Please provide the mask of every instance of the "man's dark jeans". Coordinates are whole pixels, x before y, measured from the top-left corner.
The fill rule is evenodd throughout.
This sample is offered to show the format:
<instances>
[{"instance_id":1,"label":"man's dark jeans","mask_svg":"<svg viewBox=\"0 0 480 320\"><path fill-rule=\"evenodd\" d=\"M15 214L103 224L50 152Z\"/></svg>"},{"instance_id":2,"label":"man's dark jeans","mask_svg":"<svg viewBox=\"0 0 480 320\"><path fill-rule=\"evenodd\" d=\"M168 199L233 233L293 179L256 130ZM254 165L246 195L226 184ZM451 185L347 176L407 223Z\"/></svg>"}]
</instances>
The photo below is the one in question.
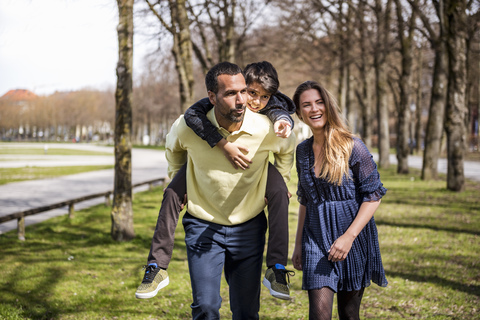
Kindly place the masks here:
<instances>
[{"instance_id":1,"label":"man's dark jeans","mask_svg":"<svg viewBox=\"0 0 480 320\"><path fill-rule=\"evenodd\" d=\"M267 224L265 214L262 212L254 218L240 225L228 226L221 225L198 219L188 213L184 216L183 221L189 268L192 286L193 302L191 306L193 319L220 319L219 310L221 306L220 285L223 270L229 287L230 303L233 319L259 319L258 313L260 308L260 293L261 273L265 240L265 235Z\"/></svg>"}]
</instances>

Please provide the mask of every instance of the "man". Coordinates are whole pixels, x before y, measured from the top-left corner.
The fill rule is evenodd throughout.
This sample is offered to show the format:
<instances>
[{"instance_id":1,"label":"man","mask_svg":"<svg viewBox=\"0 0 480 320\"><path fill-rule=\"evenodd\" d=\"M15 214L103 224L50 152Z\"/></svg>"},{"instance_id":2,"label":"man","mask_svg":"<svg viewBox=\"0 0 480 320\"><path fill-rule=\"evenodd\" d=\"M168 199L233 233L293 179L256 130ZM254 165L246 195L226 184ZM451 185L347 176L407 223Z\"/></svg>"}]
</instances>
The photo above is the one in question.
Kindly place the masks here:
<instances>
[{"instance_id":1,"label":"man","mask_svg":"<svg viewBox=\"0 0 480 320\"><path fill-rule=\"evenodd\" d=\"M218 131L229 141L248 146L252 162L248 170L241 171L234 169L219 148L207 149L204 142L187 126L182 115L173 125L167 137L166 156L169 165L168 172L172 178L187 160L187 172L188 208L183 220L193 298L192 309L193 319L218 318L221 304L220 289L222 269L230 288L230 302L233 319L258 319L261 270L265 240L266 218L263 209L265 205L264 197L267 178L269 151L273 152L278 171L288 179L293 162L295 139L293 133L287 140L277 137L269 118L254 113L246 109L246 84L241 69L236 65L224 62L213 67L208 73L205 80L208 92L208 97L214 107L207 115L210 121L218 127Z\"/></svg>"}]
</instances>

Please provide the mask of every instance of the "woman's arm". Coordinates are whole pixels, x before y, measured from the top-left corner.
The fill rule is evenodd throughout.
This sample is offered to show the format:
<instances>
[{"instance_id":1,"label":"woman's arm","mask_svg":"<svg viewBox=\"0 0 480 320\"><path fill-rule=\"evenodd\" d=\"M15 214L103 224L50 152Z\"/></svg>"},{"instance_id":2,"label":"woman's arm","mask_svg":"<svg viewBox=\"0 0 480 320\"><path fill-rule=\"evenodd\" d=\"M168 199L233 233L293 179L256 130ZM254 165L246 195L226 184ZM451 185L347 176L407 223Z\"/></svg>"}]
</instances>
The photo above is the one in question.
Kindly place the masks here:
<instances>
[{"instance_id":1,"label":"woman's arm","mask_svg":"<svg viewBox=\"0 0 480 320\"><path fill-rule=\"evenodd\" d=\"M292 261L294 268L298 270L302 270L302 243L303 229L305 220L306 208L304 205L300 205L299 209L298 218L297 230L296 234L294 251L292 257Z\"/></svg>"},{"instance_id":2,"label":"woman's arm","mask_svg":"<svg viewBox=\"0 0 480 320\"><path fill-rule=\"evenodd\" d=\"M364 144L360 139L355 138L351 156L350 157L349 164L352 171L353 177L357 184L356 191L361 197L362 204L361 204L357 215L352 223L345 233L334 242L329 251L329 260L334 262L344 260L351 248L352 243L364 227L370 221L380 204L381 199L387 190L383 186L375 163L372 156Z\"/></svg>"},{"instance_id":3,"label":"woman's arm","mask_svg":"<svg viewBox=\"0 0 480 320\"><path fill-rule=\"evenodd\" d=\"M333 262L342 261L346 258L349 252L354 241L358 235L372 218L375 212L380 204L381 200L377 200L379 201L363 202L360 207L358 213L356 217L350 226L342 236L335 240L331 247L329 251L329 255L328 260Z\"/></svg>"}]
</instances>

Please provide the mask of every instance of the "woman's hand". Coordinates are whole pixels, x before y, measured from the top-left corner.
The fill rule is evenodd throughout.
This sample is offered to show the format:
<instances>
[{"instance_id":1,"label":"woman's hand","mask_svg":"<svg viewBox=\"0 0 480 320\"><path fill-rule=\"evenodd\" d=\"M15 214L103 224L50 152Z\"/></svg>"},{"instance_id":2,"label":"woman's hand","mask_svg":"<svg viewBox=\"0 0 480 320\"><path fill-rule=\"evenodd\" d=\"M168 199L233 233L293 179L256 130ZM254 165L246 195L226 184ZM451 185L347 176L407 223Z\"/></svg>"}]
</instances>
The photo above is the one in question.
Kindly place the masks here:
<instances>
[{"instance_id":1,"label":"woman's hand","mask_svg":"<svg viewBox=\"0 0 480 320\"><path fill-rule=\"evenodd\" d=\"M302 270L302 250L301 245L295 245L295 246L292 257L292 261L293 265L296 270Z\"/></svg>"},{"instance_id":2,"label":"woman's hand","mask_svg":"<svg viewBox=\"0 0 480 320\"><path fill-rule=\"evenodd\" d=\"M274 123L274 130L276 134L278 137L287 138L290 136L291 132L291 126L289 122L284 120L279 120Z\"/></svg>"},{"instance_id":3,"label":"woman's hand","mask_svg":"<svg viewBox=\"0 0 480 320\"><path fill-rule=\"evenodd\" d=\"M376 210L380 204L381 200L376 200L378 201L363 202L360 207L358 213L356 217L352 223L343 235L338 238L332 245L329 251L329 255L328 260L333 261L331 262L344 261L347 256L355 239L365 226L372 218Z\"/></svg>"},{"instance_id":4,"label":"woman's hand","mask_svg":"<svg viewBox=\"0 0 480 320\"><path fill-rule=\"evenodd\" d=\"M328 252L329 252L328 260L334 262L342 261L345 260L352 246L355 237L345 234L341 236L332 244L332 245Z\"/></svg>"},{"instance_id":5,"label":"woman's hand","mask_svg":"<svg viewBox=\"0 0 480 320\"><path fill-rule=\"evenodd\" d=\"M225 156L232 164L235 169L241 168L243 170L250 168L248 164L253 162L245 155L249 152L248 148L243 146L239 144L228 142L225 138L216 144L223 152Z\"/></svg>"}]
</instances>

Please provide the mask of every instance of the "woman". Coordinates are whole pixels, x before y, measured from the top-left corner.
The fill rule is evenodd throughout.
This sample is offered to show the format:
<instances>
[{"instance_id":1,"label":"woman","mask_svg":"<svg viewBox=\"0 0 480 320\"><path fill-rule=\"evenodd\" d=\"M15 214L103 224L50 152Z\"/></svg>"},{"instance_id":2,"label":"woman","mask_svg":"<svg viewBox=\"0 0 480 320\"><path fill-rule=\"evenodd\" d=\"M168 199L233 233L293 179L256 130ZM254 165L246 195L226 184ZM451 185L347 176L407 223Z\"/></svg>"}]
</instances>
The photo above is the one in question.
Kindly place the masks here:
<instances>
[{"instance_id":1,"label":"woman","mask_svg":"<svg viewBox=\"0 0 480 320\"><path fill-rule=\"evenodd\" d=\"M311 130L314 135L297 146L296 155L298 179L298 189L297 193L300 204L296 241L292 261L295 268L303 271L303 289L308 290L310 319L331 319L334 293L337 293L339 319L359 319L359 309L364 290L372 281L381 286L387 285L379 248L377 231L373 216L386 190L380 180L376 165L369 151L360 139L353 136L342 119L335 101L329 92L319 84L313 81L306 81L297 88L293 98L298 116Z\"/></svg>"}]
</instances>

